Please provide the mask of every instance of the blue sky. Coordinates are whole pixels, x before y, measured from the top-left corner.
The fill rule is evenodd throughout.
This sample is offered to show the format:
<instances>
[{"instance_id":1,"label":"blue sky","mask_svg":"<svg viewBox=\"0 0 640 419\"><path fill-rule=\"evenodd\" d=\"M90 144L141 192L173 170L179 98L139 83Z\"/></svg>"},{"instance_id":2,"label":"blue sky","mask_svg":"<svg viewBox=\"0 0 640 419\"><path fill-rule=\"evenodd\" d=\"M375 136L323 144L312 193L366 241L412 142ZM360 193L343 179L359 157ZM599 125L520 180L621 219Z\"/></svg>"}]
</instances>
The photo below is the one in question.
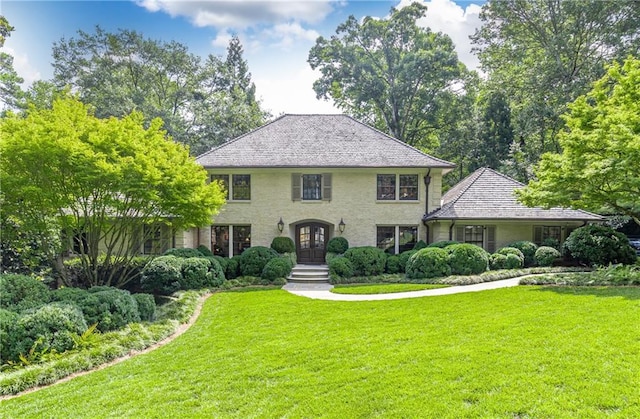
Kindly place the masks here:
<instances>
[{"instance_id":1,"label":"blue sky","mask_svg":"<svg viewBox=\"0 0 640 419\"><path fill-rule=\"evenodd\" d=\"M268 1L189 1L167 0L107 1L24 1L0 0L0 11L16 29L6 43L4 50L14 56L14 67L27 83L40 79L51 79L51 45L62 38L74 38L78 30L92 32L97 24L106 30L133 29L143 33L146 37L168 41L175 40L188 46L191 52L203 56L210 54L224 55L231 34L237 34L243 43L246 58L263 105L275 115L282 113L333 113L337 112L330 102L316 100L311 84L319 76L312 71L306 61L308 53L318 36L328 37L335 33L335 28L351 14L360 19L365 16L384 17L388 15L391 7L401 7L410 4L410 0L379 1L272 0ZM477 67L477 60L471 53L468 38L480 24L479 15L482 0L423 0L429 9L427 16L420 24L451 35L461 59L470 69Z\"/></svg>"}]
</instances>

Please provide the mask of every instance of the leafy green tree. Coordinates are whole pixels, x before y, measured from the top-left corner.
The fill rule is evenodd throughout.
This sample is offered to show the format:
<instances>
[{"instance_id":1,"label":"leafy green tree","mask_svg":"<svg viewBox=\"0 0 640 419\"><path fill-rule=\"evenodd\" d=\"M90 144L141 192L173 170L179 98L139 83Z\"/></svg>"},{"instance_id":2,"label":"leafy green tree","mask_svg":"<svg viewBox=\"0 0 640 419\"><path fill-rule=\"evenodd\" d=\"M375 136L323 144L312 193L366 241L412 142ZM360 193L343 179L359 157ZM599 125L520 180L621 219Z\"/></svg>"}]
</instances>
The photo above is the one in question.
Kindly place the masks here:
<instances>
[{"instance_id":1,"label":"leafy green tree","mask_svg":"<svg viewBox=\"0 0 640 419\"><path fill-rule=\"evenodd\" d=\"M308 61L312 69L319 69L322 75L313 85L318 98L331 99L342 110L411 145L425 146L432 149L438 145L438 130L444 128L452 119L448 113L449 105L457 99L456 89L463 83L464 66L458 60L452 41L448 36L417 26L416 21L425 15L426 7L417 3L399 10L392 8L390 18L381 20L366 16L361 23L353 15L337 27L336 34L329 39L320 36L310 51Z\"/></svg>"},{"instance_id":2,"label":"leafy green tree","mask_svg":"<svg viewBox=\"0 0 640 419\"><path fill-rule=\"evenodd\" d=\"M188 51L186 46L177 42L163 42L147 38L135 31L121 30L116 33L109 33L98 27L93 34L79 31L77 38L63 39L53 45L53 62L55 83L60 87L68 85L79 94L82 101L95 106L97 117L124 116L135 110L141 111L146 117L145 124L149 124L152 119L158 117L162 119L169 134L177 141L190 146L191 154L197 154L262 124L268 115L255 99L255 88L251 82L246 63L242 57L242 48L237 38L232 39L227 60L210 55L204 60Z\"/></svg>"},{"instance_id":3,"label":"leafy green tree","mask_svg":"<svg viewBox=\"0 0 640 419\"><path fill-rule=\"evenodd\" d=\"M622 60L629 54L637 56L640 43L640 3L630 1L610 1L588 0L567 1L555 0L506 0L486 2L481 13L483 25L473 37L483 69L488 75L491 88L508 98L512 114L512 122L517 143L513 158L521 158L519 165L528 162L536 163L541 154L548 151L561 152L558 137L564 126L561 116L566 110L569 103L588 91L591 83L603 75L605 64L615 59Z\"/></svg>"},{"instance_id":4,"label":"leafy green tree","mask_svg":"<svg viewBox=\"0 0 640 419\"><path fill-rule=\"evenodd\" d=\"M10 116L0 121L0 164L3 216L12 219L22 230L32 232L32 237L38 237L41 251L47 255L59 273L65 275L59 256L64 245L56 234L83 234L85 245L78 248L82 256L83 269L90 286L99 285L121 286L129 280L135 266L132 262L150 231L142 226L163 222L175 231L207 224L225 200L217 185L207 183L207 174L189 155L183 146L172 141L161 128L162 120L154 119L145 130L141 113L133 113L123 118L98 119L88 107L74 98L55 99L52 109L30 109L25 116Z\"/></svg>"},{"instance_id":5,"label":"leafy green tree","mask_svg":"<svg viewBox=\"0 0 640 419\"><path fill-rule=\"evenodd\" d=\"M519 192L519 199L527 205L551 207L558 206L588 209L599 213L625 215L631 217L640 225L640 60L629 58L622 65L615 63L608 67L607 74L595 83L592 90L569 106L570 112L564 116L568 130L561 133L559 139L563 153L545 153L535 170L536 179Z\"/></svg>"},{"instance_id":6,"label":"leafy green tree","mask_svg":"<svg viewBox=\"0 0 640 419\"><path fill-rule=\"evenodd\" d=\"M13 57L9 54L5 52L0 52L0 100L2 104L2 111L18 108L22 99L23 93L20 85L25 81L18 75L13 66ZM14 30L5 17L0 14L0 48L3 47L6 40Z\"/></svg>"}]
</instances>

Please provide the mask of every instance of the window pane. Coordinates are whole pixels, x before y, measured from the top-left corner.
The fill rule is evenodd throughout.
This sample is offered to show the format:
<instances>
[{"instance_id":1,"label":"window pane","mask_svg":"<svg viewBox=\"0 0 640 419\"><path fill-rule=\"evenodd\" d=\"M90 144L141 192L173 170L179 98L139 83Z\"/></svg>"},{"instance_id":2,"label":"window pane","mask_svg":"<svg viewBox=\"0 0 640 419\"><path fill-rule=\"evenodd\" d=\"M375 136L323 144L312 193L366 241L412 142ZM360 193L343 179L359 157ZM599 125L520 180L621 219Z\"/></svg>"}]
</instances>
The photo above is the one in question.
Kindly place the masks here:
<instances>
[{"instance_id":1,"label":"window pane","mask_svg":"<svg viewBox=\"0 0 640 419\"><path fill-rule=\"evenodd\" d=\"M316 226L314 228L314 248L317 249L324 249L325 237L325 231L324 227Z\"/></svg>"},{"instance_id":2,"label":"window pane","mask_svg":"<svg viewBox=\"0 0 640 419\"><path fill-rule=\"evenodd\" d=\"M561 226L542 226L542 233L541 242L535 244L542 245L550 245L554 247L559 245L561 241Z\"/></svg>"},{"instance_id":3,"label":"window pane","mask_svg":"<svg viewBox=\"0 0 640 419\"><path fill-rule=\"evenodd\" d=\"M483 247L484 242L483 239L483 234L484 230L483 226L464 226L464 242L477 245Z\"/></svg>"},{"instance_id":4,"label":"window pane","mask_svg":"<svg viewBox=\"0 0 640 419\"><path fill-rule=\"evenodd\" d=\"M216 174L212 174L211 177L211 181L212 183L216 181L218 181L220 185L224 188L225 194L225 199L228 200L229 198L229 175Z\"/></svg>"},{"instance_id":5,"label":"window pane","mask_svg":"<svg viewBox=\"0 0 640 419\"><path fill-rule=\"evenodd\" d=\"M395 200L396 179L396 175L377 175L377 200Z\"/></svg>"},{"instance_id":6,"label":"window pane","mask_svg":"<svg viewBox=\"0 0 640 419\"><path fill-rule=\"evenodd\" d=\"M399 175L400 191L400 200L418 200L418 175Z\"/></svg>"},{"instance_id":7,"label":"window pane","mask_svg":"<svg viewBox=\"0 0 640 419\"><path fill-rule=\"evenodd\" d=\"M234 200L251 200L250 175L233 175L233 185L232 194Z\"/></svg>"},{"instance_id":8,"label":"window pane","mask_svg":"<svg viewBox=\"0 0 640 419\"><path fill-rule=\"evenodd\" d=\"M303 249L309 249L310 247L310 226L306 226L299 229L299 238L300 248Z\"/></svg>"},{"instance_id":9,"label":"window pane","mask_svg":"<svg viewBox=\"0 0 640 419\"><path fill-rule=\"evenodd\" d=\"M214 255L217 255L227 257L229 256L229 226L211 226L211 248Z\"/></svg>"},{"instance_id":10,"label":"window pane","mask_svg":"<svg viewBox=\"0 0 640 419\"><path fill-rule=\"evenodd\" d=\"M399 226L399 253L401 253L408 250L412 250L417 242L417 238L418 230L416 226Z\"/></svg>"},{"instance_id":11,"label":"window pane","mask_svg":"<svg viewBox=\"0 0 640 419\"><path fill-rule=\"evenodd\" d=\"M378 226L377 229L377 247L381 249L390 254L395 254L395 227L382 227Z\"/></svg>"},{"instance_id":12,"label":"window pane","mask_svg":"<svg viewBox=\"0 0 640 419\"><path fill-rule=\"evenodd\" d=\"M160 254L168 249L168 237L163 238L163 226L159 224L149 225L145 224L143 228L144 239L143 254L154 255ZM164 236L168 236L168 232L167 234Z\"/></svg>"},{"instance_id":13,"label":"window pane","mask_svg":"<svg viewBox=\"0 0 640 419\"><path fill-rule=\"evenodd\" d=\"M251 226L233 226L233 241L234 255L239 255L243 253L247 248L251 247Z\"/></svg>"},{"instance_id":14,"label":"window pane","mask_svg":"<svg viewBox=\"0 0 640 419\"><path fill-rule=\"evenodd\" d=\"M321 194L322 180L321 175L303 175L303 200L321 200Z\"/></svg>"}]
</instances>

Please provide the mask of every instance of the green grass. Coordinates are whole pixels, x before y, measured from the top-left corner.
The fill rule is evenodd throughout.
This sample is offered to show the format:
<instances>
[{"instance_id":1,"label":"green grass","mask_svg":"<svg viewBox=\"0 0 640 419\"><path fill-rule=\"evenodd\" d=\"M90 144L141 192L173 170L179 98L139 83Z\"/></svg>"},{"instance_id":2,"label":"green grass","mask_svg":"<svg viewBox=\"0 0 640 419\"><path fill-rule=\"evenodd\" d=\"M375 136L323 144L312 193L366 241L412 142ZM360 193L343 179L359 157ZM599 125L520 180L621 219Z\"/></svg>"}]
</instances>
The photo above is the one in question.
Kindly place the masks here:
<instances>
[{"instance_id":1,"label":"green grass","mask_svg":"<svg viewBox=\"0 0 640 419\"><path fill-rule=\"evenodd\" d=\"M606 288L519 287L482 292L389 301L341 302L312 300L292 295L282 290L216 294L208 299L198 321L190 330L170 344L117 365L42 390L0 403L0 417L98 418L103 417L159 418L174 417L403 418L559 418L640 417L640 287Z\"/></svg>"},{"instance_id":2,"label":"green grass","mask_svg":"<svg viewBox=\"0 0 640 419\"><path fill-rule=\"evenodd\" d=\"M381 294L405 292L439 288L447 287L449 285L439 284L349 284L351 285L344 284L342 285L337 285L330 291L337 294L364 294L368 295L373 294Z\"/></svg>"}]
</instances>

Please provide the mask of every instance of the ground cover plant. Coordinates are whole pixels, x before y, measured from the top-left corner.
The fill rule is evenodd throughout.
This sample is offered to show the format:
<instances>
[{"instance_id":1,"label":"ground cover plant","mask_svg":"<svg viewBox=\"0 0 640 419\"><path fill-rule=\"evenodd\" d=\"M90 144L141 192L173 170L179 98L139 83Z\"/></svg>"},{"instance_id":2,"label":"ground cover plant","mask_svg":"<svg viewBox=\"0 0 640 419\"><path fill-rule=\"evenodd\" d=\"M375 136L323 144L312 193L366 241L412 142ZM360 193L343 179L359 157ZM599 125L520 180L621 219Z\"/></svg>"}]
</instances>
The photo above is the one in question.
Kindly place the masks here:
<instances>
[{"instance_id":1,"label":"ground cover plant","mask_svg":"<svg viewBox=\"0 0 640 419\"><path fill-rule=\"evenodd\" d=\"M279 290L216 294L208 299L196 324L171 344L113 366L25 396L0 402L0 417L239 417L448 417L640 417L640 356L637 323L628 320L637 317L640 288L634 287L518 287L475 293L390 301L337 302L304 299Z\"/></svg>"},{"instance_id":2,"label":"ground cover plant","mask_svg":"<svg viewBox=\"0 0 640 419\"><path fill-rule=\"evenodd\" d=\"M366 295L375 294L382 294L415 291L447 287L447 285L441 284L422 284L400 283L384 283L380 284L351 284L337 285L330 291L337 294L362 294Z\"/></svg>"}]
</instances>

